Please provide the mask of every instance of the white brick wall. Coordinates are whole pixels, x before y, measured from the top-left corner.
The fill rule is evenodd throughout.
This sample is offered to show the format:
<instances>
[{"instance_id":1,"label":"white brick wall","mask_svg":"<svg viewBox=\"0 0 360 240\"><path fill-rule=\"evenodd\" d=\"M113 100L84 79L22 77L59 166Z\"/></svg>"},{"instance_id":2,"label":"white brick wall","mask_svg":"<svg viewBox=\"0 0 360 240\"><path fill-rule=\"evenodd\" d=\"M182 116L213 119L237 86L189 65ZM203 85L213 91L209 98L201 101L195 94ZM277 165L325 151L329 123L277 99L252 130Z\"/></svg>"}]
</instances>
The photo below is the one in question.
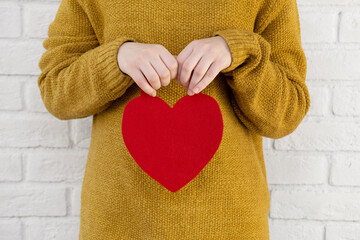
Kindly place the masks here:
<instances>
[{"instance_id":1,"label":"white brick wall","mask_svg":"<svg viewBox=\"0 0 360 240\"><path fill-rule=\"evenodd\" d=\"M309 113L297 129L290 135L278 140L264 138L264 150L271 200L269 219L271 240L360 240L360 66L360 0L298 0L303 44L308 61L307 83L311 96L311 107ZM37 77L40 72L37 65L43 51L42 42L47 35L47 28L57 11L59 0L0 0L0 201L0 240L65 240L78 239L81 185L91 133L91 117L83 119L65 121L57 120L48 113L42 103L36 83Z\"/></svg>"}]
</instances>

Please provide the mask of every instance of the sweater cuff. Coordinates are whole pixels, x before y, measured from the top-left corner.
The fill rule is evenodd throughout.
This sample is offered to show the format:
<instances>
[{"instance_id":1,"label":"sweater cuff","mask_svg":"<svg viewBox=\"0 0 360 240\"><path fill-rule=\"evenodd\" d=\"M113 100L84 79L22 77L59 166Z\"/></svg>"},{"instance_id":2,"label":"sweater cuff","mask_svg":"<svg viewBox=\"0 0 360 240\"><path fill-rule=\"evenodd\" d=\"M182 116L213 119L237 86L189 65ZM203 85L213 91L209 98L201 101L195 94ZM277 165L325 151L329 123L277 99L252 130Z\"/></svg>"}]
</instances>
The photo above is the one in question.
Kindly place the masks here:
<instances>
[{"instance_id":1,"label":"sweater cuff","mask_svg":"<svg viewBox=\"0 0 360 240\"><path fill-rule=\"evenodd\" d=\"M218 30L212 33L212 37L221 36L226 42L230 50L232 57L232 61L230 65L226 68L221 71L223 73L231 72L242 64L250 54L257 53L259 49L259 45L256 38L255 33L247 30L237 29L225 29L223 30Z\"/></svg>"},{"instance_id":2,"label":"sweater cuff","mask_svg":"<svg viewBox=\"0 0 360 240\"><path fill-rule=\"evenodd\" d=\"M97 70L103 78L102 80L103 84L102 84L107 90L106 92L111 94L110 98L115 98L117 93L121 92L132 84L133 82L132 78L127 74L122 71L121 70L118 64L117 55L118 55L118 51L121 45L126 42L136 42L135 38L123 36L119 37L112 41L101 45L99 51L97 55L97 61L96 66Z\"/></svg>"}]
</instances>

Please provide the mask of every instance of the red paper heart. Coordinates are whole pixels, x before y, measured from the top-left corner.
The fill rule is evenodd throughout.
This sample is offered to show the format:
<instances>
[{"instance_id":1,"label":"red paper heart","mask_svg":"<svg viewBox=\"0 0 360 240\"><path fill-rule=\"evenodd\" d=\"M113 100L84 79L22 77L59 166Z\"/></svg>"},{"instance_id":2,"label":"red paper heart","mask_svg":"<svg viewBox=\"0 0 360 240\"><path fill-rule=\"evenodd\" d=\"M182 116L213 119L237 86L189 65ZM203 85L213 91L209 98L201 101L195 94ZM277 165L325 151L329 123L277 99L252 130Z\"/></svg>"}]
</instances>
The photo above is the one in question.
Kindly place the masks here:
<instances>
[{"instance_id":1,"label":"red paper heart","mask_svg":"<svg viewBox=\"0 0 360 240\"><path fill-rule=\"evenodd\" d=\"M219 146L222 138L223 130L223 121L220 109L218 104L214 98L201 92L192 96L187 95L183 97L171 108L165 101L158 97L154 97L150 96L141 90L141 95L128 102L124 109L122 123L122 133L125 144L131 155L144 172L154 179L170 191L175 192L179 190L197 176L213 157Z\"/></svg>"}]
</instances>

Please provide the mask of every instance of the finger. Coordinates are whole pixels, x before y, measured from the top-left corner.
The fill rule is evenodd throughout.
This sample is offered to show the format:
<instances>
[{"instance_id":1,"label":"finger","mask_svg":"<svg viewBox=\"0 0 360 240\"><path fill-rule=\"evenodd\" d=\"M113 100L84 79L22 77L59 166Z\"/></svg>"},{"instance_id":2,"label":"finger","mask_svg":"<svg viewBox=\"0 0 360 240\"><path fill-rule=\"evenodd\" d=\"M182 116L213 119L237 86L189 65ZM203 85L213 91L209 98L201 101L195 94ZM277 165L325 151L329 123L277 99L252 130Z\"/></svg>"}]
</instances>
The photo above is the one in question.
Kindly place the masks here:
<instances>
[{"instance_id":1,"label":"finger","mask_svg":"<svg viewBox=\"0 0 360 240\"><path fill-rule=\"evenodd\" d=\"M179 55L175 58L177 58L178 62L183 62L191 53L192 52L196 42L198 41L196 40L195 40L191 42L178 54Z\"/></svg>"},{"instance_id":2,"label":"finger","mask_svg":"<svg viewBox=\"0 0 360 240\"><path fill-rule=\"evenodd\" d=\"M177 77L178 70L179 66L177 57L179 57L177 55L173 55L174 58L176 62L175 76L172 77L177 80L178 80ZM178 82L179 84L179 81Z\"/></svg>"},{"instance_id":3,"label":"finger","mask_svg":"<svg viewBox=\"0 0 360 240\"><path fill-rule=\"evenodd\" d=\"M161 56L156 56L150 60L151 63L158 75L159 76L161 85L164 86L168 85L170 82L170 72L169 70L163 61L160 57Z\"/></svg>"},{"instance_id":4,"label":"finger","mask_svg":"<svg viewBox=\"0 0 360 240\"><path fill-rule=\"evenodd\" d=\"M161 51L160 53L160 57L163 61L166 66L170 72L170 80L176 78L178 65L176 58L176 56L172 55L170 52L166 51Z\"/></svg>"},{"instance_id":5,"label":"finger","mask_svg":"<svg viewBox=\"0 0 360 240\"><path fill-rule=\"evenodd\" d=\"M192 53L193 49L191 44L189 44L182 50L176 58L178 63L177 76L177 82L182 85L183 85L184 88L186 88L185 84L183 84L180 82L182 67L183 62L187 59L190 54Z\"/></svg>"},{"instance_id":6,"label":"finger","mask_svg":"<svg viewBox=\"0 0 360 240\"><path fill-rule=\"evenodd\" d=\"M180 82L187 88L188 88L190 78L192 73L194 69L198 63L200 59L203 55L203 52L201 51L195 51L194 49L182 65L181 70Z\"/></svg>"},{"instance_id":7,"label":"finger","mask_svg":"<svg viewBox=\"0 0 360 240\"><path fill-rule=\"evenodd\" d=\"M154 96L156 96L156 90L152 88L150 84L148 82L146 78L140 70L140 69L137 71L132 71L132 73L131 77L142 90L149 95Z\"/></svg>"},{"instance_id":8,"label":"finger","mask_svg":"<svg viewBox=\"0 0 360 240\"><path fill-rule=\"evenodd\" d=\"M153 88L156 90L160 88L161 86L160 80L158 75L156 71L152 65L151 62L145 62L141 64L140 63L140 68L146 79L152 87Z\"/></svg>"},{"instance_id":9,"label":"finger","mask_svg":"<svg viewBox=\"0 0 360 240\"><path fill-rule=\"evenodd\" d=\"M214 61L214 58L208 54L203 56L202 56L200 60L196 66L192 74L191 78L189 82L188 90L188 94L192 95L193 90L194 86L200 82L206 74L206 73L210 66Z\"/></svg>"},{"instance_id":10,"label":"finger","mask_svg":"<svg viewBox=\"0 0 360 240\"><path fill-rule=\"evenodd\" d=\"M221 69L220 63L217 61L215 62L213 62L210 66L202 80L197 84L194 86L193 91L196 94L200 92L213 81L220 71Z\"/></svg>"}]
</instances>

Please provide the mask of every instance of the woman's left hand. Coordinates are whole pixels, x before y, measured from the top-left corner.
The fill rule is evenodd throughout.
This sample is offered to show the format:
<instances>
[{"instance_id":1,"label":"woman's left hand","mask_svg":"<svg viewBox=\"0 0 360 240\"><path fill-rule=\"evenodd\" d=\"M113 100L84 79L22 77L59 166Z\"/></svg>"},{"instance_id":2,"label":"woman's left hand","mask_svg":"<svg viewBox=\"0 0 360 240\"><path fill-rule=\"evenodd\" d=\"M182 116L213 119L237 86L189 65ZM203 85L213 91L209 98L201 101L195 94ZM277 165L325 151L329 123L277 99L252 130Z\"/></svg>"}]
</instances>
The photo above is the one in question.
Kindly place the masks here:
<instances>
[{"instance_id":1,"label":"woman's left hand","mask_svg":"<svg viewBox=\"0 0 360 240\"><path fill-rule=\"evenodd\" d=\"M178 62L178 67L176 79L179 84L188 89L187 94L192 95L200 92L213 81L220 71L231 65L232 58L230 50L225 40L220 36L213 37L202 39L198 39L191 42L182 50L176 58Z\"/></svg>"}]
</instances>

